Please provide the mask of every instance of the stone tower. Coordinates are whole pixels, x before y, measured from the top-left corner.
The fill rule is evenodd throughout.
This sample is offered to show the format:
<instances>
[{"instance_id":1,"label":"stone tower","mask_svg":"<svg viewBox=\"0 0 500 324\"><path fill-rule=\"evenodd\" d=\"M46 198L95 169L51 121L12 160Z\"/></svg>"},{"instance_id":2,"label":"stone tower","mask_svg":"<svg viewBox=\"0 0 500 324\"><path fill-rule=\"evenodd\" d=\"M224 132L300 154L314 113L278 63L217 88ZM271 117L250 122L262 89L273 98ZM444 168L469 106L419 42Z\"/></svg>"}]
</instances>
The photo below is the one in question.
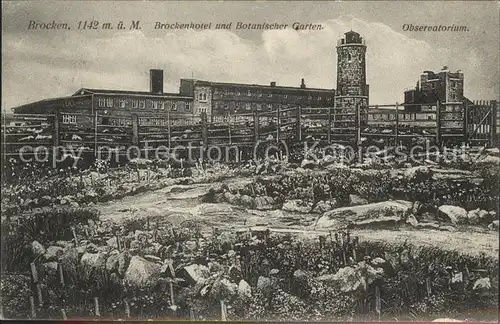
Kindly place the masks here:
<instances>
[{"instance_id":1,"label":"stone tower","mask_svg":"<svg viewBox=\"0 0 500 324\"><path fill-rule=\"evenodd\" d=\"M363 124L366 120L366 111L369 101L369 88L366 82L366 59L365 61L366 46L364 41L360 34L351 30L345 33L345 37L339 40L336 48L337 52L337 83L335 101L335 109L333 113L334 127L340 129L356 127L358 123ZM352 136L357 136L352 131ZM357 139L359 140L359 134Z\"/></svg>"}]
</instances>

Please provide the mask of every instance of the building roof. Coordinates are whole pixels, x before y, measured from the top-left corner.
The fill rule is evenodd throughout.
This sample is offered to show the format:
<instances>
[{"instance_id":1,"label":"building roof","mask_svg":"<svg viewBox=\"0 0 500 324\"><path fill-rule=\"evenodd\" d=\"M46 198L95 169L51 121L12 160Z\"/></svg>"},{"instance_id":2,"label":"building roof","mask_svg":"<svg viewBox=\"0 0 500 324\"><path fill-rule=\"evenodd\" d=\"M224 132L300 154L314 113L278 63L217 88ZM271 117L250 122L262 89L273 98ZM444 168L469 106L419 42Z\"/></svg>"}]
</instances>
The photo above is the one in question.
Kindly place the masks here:
<instances>
[{"instance_id":1,"label":"building roof","mask_svg":"<svg viewBox=\"0 0 500 324\"><path fill-rule=\"evenodd\" d=\"M317 91L332 92L336 89L314 88L308 88L310 87L301 88L300 86L296 87L290 86L281 86L277 85L273 86L269 85L253 84L235 83L225 82L217 82L201 80L191 79L180 79L183 80L188 80L205 85L216 86L226 86L239 87L262 88L283 89L292 90L313 91Z\"/></svg>"},{"instance_id":2,"label":"building roof","mask_svg":"<svg viewBox=\"0 0 500 324\"><path fill-rule=\"evenodd\" d=\"M81 88L73 94L73 96L80 95L83 91L83 93L94 94L119 95L145 96L162 97L171 97L187 99L192 99L192 97L181 95L178 93L155 93L147 91L120 90L106 89L99 89Z\"/></svg>"},{"instance_id":3,"label":"building roof","mask_svg":"<svg viewBox=\"0 0 500 324\"><path fill-rule=\"evenodd\" d=\"M15 107L11 108L11 110L15 110L21 108L25 108L30 106L44 104L48 104L56 102L61 100L78 98L79 97L91 97L87 95L81 95L75 94L71 96L58 97L54 98L48 98L29 103L25 104Z\"/></svg>"}]
</instances>

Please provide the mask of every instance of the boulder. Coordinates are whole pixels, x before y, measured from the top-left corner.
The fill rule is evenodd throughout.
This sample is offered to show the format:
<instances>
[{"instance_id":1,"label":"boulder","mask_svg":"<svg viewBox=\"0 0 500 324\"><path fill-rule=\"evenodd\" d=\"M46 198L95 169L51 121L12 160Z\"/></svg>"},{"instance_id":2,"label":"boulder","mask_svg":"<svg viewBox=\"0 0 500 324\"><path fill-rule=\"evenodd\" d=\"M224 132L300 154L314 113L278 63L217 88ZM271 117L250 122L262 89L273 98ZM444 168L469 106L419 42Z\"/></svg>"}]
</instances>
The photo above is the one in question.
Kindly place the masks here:
<instances>
[{"instance_id":1,"label":"boulder","mask_svg":"<svg viewBox=\"0 0 500 324\"><path fill-rule=\"evenodd\" d=\"M484 224L486 225L490 223L494 218L492 216L488 211L484 210L480 210L478 214L478 223L480 224Z\"/></svg>"},{"instance_id":2,"label":"boulder","mask_svg":"<svg viewBox=\"0 0 500 324\"><path fill-rule=\"evenodd\" d=\"M412 207L412 211L411 209L412 214L417 216L420 215L423 205L420 201L414 201Z\"/></svg>"},{"instance_id":3,"label":"boulder","mask_svg":"<svg viewBox=\"0 0 500 324\"><path fill-rule=\"evenodd\" d=\"M240 200L240 205L244 207L252 209L255 208L256 204L254 200L251 196L247 195L241 195Z\"/></svg>"},{"instance_id":4,"label":"boulder","mask_svg":"<svg viewBox=\"0 0 500 324\"><path fill-rule=\"evenodd\" d=\"M41 256L45 255L46 251L42 244L35 240L36 241L33 241L31 245L31 249L34 255L37 256Z\"/></svg>"},{"instance_id":5,"label":"boulder","mask_svg":"<svg viewBox=\"0 0 500 324\"><path fill-rule=\"evenodd\" d=\"M318 165L318 163L317 162L313 160L303 159L300 167L304 169L313 169L317 167Z\"/></svg>"},{"instance_id":6,"label":"boulder","mask_svg":"<svg viewBox=\"0 0 500 324\"><path fill-rule=\"evenodd\" d=\"M368 264L363 260L353 267L348 266L340 269L335 274L331 274L325 275L318 277L319 281L333 282L339 286L342 292L350 292L355 291L359 289L364 289L375 280L381 278L384 272L382 268L375 268Z\"/></svg>"},{"instance_id":7,"label":"boulder","mask_svg":"<svg viewBox=\"0 0 500 324\"><path fill-rule=\"evenodd\" d=\"M269 210L273 208L274 201L272 197L266 196L256 196L254 200L255 204L255 208L258 210Z\"/></svg>"},{"instance_id":8,"label":"boulder","mask_svg":"<svg viewBox=\"0 0 500 324\"><path fill-rule=\"evenodd\" d=\"M324 213L318 220L316 226L321 228L335 227L341 225L356 224L362 226L392 224L399 221L412 207L412 203L408 201L399 200L381 202L362 205L337 208ZM374 221L378 219L380 221Z\"/></svg>"},{"instance_id":9,"label":"boulder","mask_svg":"<svg viewBox=\"0 0 500 324\"><path fill-rule=\"evenodd\" d=\"M430 175L431 171L429 167L427 166L414 166L416 167L411 167L405 170L403 175L409 179L412 179L416 177L420 174Z\"/></svg>"},{"instance_id":10,"label":"boulder","mask_svg":"<svg viewBox=\"0 0 500 324\"><path fill-rule=\"evenodd\" d=\"M361 287L365 285L364 280L359 272L352 267L345 267L340 269L334 274L329 274L318 277L319 282L320 281L337 283L340 287L341 292L349 292L358 290Z\"/></svg>"},{"instance_id":11,"label":"boulder","mask_svg":"<svg viewBox=\"0 0 500 324\"><path fill-rule=\"evenodd\" d=\"M350 194L349 197L349 202L351 206L362 205L368 204L368 202L366 199L362 198L359 196L354 194Z\"/></svg>"},{"instance_id":12,"label":"boulder","mask_svg":"<svg viewBox=\"0 0 500 324\"><path fill-rule=\"evenodd\" d=\"M401 220L400 216L383 216L378 218L370 219L366 219L361 221L357 221L349 224L349 228L383 228L396 226Z\"/></svg>"},{"instance_id":13,"label":"boulder","mask_svg":"<svg viewBox=\"0 0 500 324\"><path fill-rule=\"evenodd\" d=\"M271 279L267 277L261 276L259 276L257 283L257 290L266 294L271 292L272 290L272 286Z\"/></svg>"},{"instance_id":14,"label":"boulder","mask_svg":"<svg viewBox=\"0 0 500 324\"><path fill-rule=\"evenodd\" d=\"M48 275L53 276L57 274L58 268L58 262L54 261L50 261L52 262L43 263L41 266L42 270Z\"/></svg>"},{"instance_id":15,"label":"boulder","mask_svg":"<svg viewBox=\"0 0 500 324\"><path fill-rule=\"evenodd\" d=\"M251 287L246 281L242 279L239 283L238 286L238 294L240 298L251 298L252 294L252 291Z\"/></svg>"},{"instance_id":16,"label":"boulder","mask_svg":"<svg viewBox=\"0 0 500 324\"><path fill-rule=\"evenodd\" d=\"M72 267L76 267L76 266L79 262L80 258L78 257L80 256L78 250L75 248L72 247L65 249L63 253L59 258L59 262L63 265L64 268Z\"/></svg>"},{"instance_id":17,"label":"boulder","mask_svg":"<svg viewBox=\"0 0 500 324\"><path fill-rule=\"evenodd\" d=\"M467 216L467 212L464 208L456 206L448 205L443 205L438 208L438 209L441 216L455 225L458 224L463 223L467 220L468 220Z\"/></svg>"},{"instance_id":18,"label":"boulder","mask_svg":"<svg viewBox=\"0 0 500 324\"><path fill-rule=\"evenodd\" d=\"M204 282L210 275L209 269L206 266L197 264L193 264L183 268L183 271L181 272L181 276L186 278L185 279L191 284L195 284L199 282Z\"/></svg>"},{"instance_id":19,"label":"boulder","mask_svg":"<svg viewBox=\"0 0 500 324\"><path fill-rule=\"evenodd\" d=\"M61 241L58 241L53 245L61 247L64 249L70 247L74 246L73 245L73 243L69 241L65 241L59 240Z\"/></svg>"},{"instance_id":20,"label":"boulder","mask_svg":"<svg viewBox=\"0 0 500 324\"><path fill-rule=\"evenodd\" d=\"M498 231L499 229L499 220L497 220L493 221L488 227L491 231L492 230Z\"/></svg>"},{"instance_id":21,"label":"boulder","mask_svg":"<svg viewBox=\"0 0 500 324\"><path fill-rule=\"evenodd\" d=\"M125 252L120 253L118 259L118 274L123 278L128 267L132 256L128 251L123 251Z\"/></svg>"},{"instance_id":22,"label":"boulder","mask_svg":"<svg viewBox=\"0 0 500 324\"><path fill-rule=\"evenodd\" d=\"M478 224L479 222L479 214L480 210L478 207L477 209L468 211L467 214L468 223L471 224Z\"/></svg>"},{"instance_id":23,"label":"boulder","mask_svg":"<svg viewBox=\"0 0 500 324\"><path fill-rule=\"evenodd\" d=\"M224 200L230 204L237 205L235 204L239 204L240 196L239 194L234 194L228 191L226 192L224 192L223 197L224 195Z\"/></svg>"},{"instance_id":24,"label":"boulder","mask_svg":"<svg viewBox=\"0 0 500 324\"><path fill-rule=\"evenodd\" d=\"M211 293L212 297L213 297L220 300L229 299L236 295L238 292L238 285L229 281L228 279L224 278L223 279L215 281L212 286Z\"/></svg>"},{"instance_id":25,"label":"boulder","mask_svg":"<svg viewBox=\"0 0 500 324\"><path fill-rule=\"evenodd\" d=\"M412 213L411 215L409 215L406 221L406 224L410 225L414 227L416 227L418 224L418 222L416 218Z\"/></svg>"},{"instance_id":26,"label":"boulder","mask_svg":"<svg viewBox=\"0 0 500 324\"><path fill-rule=\"evenodd\" d=\"M84 253L80 260L81 265L84 267L91 268L89 269L104 270L106 267L106 261L107 259L105 254L101 252L99 253Z\"/></svg>"},{"instance_id":27,"label":"boulder","mask_svg":"<svg viewBox=\"0 0 500 324\"><path fill-rule=\"evenodd\" d=\"M113 247L116 248L118 247L117 240L116 236L111 238L106 241L107 246Z\"/></svg>"},{"instance_id":28,"label":"boulder","mask_svg":"<svg viewBox=\"0 0 500 324\"><path fill-rule=\"evenodd\" d=\"M380 266L386 263L386 259L385 261L384 259L380 257L375 257L377 258L372 259L370 263L375 266Z\"/></svg>"},{"instance_id":29,"label":"boulder","mask_svg":"<svg viewBox=\"0 0 500 324\"><path fill-rule=\"evenodd\" d=\"M63 253L63 248L58 246L52 246L48 247L44 256L47 261L56 261Z\"/></svg>"},{"instance_id":30,"label":"boulder","mask_svg":"<svg viewBox=\"0 0 500 324\"><path fill-rule=\"evenodd\" d=\"M336 204L336 202L334 206L328 201L320 201L316 204L315 211L317 211L323 213L329 211L333 209L333 208Z\"/></svg>"},{"instance_id":31,"label":"boulder","mask_svg":"<svg viewBox=\"0 0 500 324\"><path fill-rule=\"evenodd\" d=\"M299 199L294 199L296 200L288 200L283 203L282 210L290 212L303 213L309 213L311 209L309 206L303 206L303 202Z\"/></svg>"},{"instance_id":32,"label":"boulder","mask_svg":"<svg viewBox=\"0 0 500 324\"><path fill-rule=\"evenodd\" d=\"M119 262L119 255L115 254L113 254L108 257L106 261L105 267L108 272L112 273L118 270Z\"/></svg>"},{"instance_id":33,"label":"boulder","mask_svg":"<svg viewBox=\"0 0 500 324\"><path fill-rule=\"evenodd\" d=\"M133 256L130 261L129 265L125 273L124 278L125 283L137 287L145 287L154 282L154 280L159 278L161 266L155 263L149 261L139 256Z\"/></svg>"},{"instance_id":34,"label":"boulder","mask_svg":"<svg viewBox=\"0 0 500 324\"><path fill-rule=\"evenodd\" d=\"M478 279L474 282L473 289L474 290L487 290L491 289L491 283L490 278L486 277L487 278L482 278Z\"/></svg>"}]
</instances>

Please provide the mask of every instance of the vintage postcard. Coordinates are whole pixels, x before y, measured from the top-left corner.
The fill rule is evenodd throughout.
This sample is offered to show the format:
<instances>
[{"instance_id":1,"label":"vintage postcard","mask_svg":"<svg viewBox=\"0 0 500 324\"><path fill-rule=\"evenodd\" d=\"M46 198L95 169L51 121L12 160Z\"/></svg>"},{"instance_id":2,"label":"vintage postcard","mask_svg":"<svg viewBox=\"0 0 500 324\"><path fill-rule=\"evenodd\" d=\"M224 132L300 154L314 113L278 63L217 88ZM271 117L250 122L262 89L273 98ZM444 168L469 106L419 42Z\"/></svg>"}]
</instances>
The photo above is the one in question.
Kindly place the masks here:
<instances>
[{"instance_id":1,"label":"vintage postcard","mask_svg":"<svg viewBox=\"0 0 500 324\"><path fill-rule=\"evenodd\" d=\"M109 320L326 321L498 321L500 77L499 66L499 3L495 1L462 2L434 1L306 1L217 1L2 1L1 228L1 317L7 319Z\"/></svg>"}]
</instances>

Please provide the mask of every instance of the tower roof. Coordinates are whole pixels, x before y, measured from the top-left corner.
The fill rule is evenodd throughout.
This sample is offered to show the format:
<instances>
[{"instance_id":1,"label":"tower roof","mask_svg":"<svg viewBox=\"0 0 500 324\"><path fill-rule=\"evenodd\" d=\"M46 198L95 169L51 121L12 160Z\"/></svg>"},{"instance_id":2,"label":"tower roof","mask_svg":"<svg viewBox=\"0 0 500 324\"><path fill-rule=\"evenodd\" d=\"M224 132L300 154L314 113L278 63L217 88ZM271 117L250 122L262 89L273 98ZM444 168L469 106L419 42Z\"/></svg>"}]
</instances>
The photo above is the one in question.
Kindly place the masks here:
<instances>
[{"instance_id":1,"label":"tower roof","mask_svg":"<svg viewBox=\"0 0 500 324\"><path fill-rule=\"evenodd\" d=\"M350 44L357 43L361 44L363 43L362 38L359 33L351 30L345 33L345 44Z\"/></svg>"}]
</instances>

